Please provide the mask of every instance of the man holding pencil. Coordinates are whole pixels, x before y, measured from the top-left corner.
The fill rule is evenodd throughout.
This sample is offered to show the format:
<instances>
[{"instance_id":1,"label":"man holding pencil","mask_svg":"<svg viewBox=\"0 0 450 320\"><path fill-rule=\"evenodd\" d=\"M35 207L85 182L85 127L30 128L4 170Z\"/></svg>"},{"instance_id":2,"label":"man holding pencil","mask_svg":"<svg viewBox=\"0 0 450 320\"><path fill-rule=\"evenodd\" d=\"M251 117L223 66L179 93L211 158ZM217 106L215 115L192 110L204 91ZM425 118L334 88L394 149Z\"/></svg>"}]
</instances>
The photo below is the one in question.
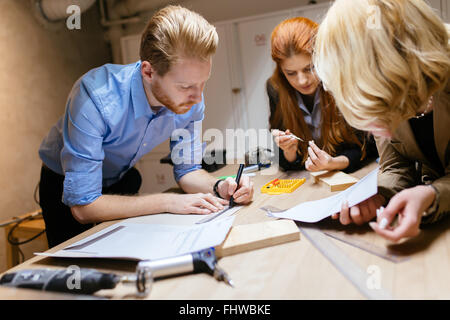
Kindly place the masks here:
<instances>
[{"instance_id":1,"label":"man holding pencil","mask_svg":"<svg viewBox=\"0 0 450 320\"><path fill-rule=\"evenodd\" d=\"M211 72L211 58L217 48L218 38L215 28L199 15L180 6L169 6L154 14L142 36L140 52L141 60L131 65L119 65L107 64L88 72L77 81L69 95L64 116L58 121L41 144L39 154L43 162L40 184L40 203L46 225L47 236L50 248L90 228L93 223L142 215L165 212L184 214L207 214L222 210L232 196L235 203L248 204L253 198L253 185L247 176L242 176L238 186L234 179L218 180L200 168L201 164L192 160L202 154L202 145L198 125L203 120L205 107L202 92ZM168 139L177 130L184 130L189 133L189 139L171 139L171 150L183 143L190 145L191 155L183 154L183 158L188 160L174 165L175 180L187 194L155 194L132 196L138 193L141 182L140 173L133 167L138 160L160 143Z\"/></svg>"}]
</instances>

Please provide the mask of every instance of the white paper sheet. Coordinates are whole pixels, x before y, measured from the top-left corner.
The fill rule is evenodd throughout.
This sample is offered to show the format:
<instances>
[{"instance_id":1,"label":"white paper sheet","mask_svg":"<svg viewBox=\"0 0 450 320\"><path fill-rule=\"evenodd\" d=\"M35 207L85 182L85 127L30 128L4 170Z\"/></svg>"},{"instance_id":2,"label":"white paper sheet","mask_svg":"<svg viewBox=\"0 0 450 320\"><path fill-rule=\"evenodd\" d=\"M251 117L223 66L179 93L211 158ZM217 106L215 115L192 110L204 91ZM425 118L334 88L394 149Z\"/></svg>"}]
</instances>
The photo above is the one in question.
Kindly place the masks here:
<instances>
[{"instance_id":1,"label":"white paper sheet","mask_svg":"<svg viewBox=\"0 0 450 320\"><path fill-rule=\"evenodd\" d=\"M341 208L342 202L346 200L350 207L355 205L371 197L377 193L377 178L378 168L375 169L355 184L343 191L330 197L314 201L310 201L302 203L292 208L282 212L273 213L269 214L274 217L290 219L298 221L312 223L317 222L336 213L340 212Z\"/></svg>"},{"instance_id":2,"label":"white paper sheet","mask_svg":"<svg viewBox=\"0 0 450 320\"><path fill-rule=\"evenodd\" d=\"M193 225L200 221L209 216L213 216L215 213L207 214L209 215L187 214L181 214L165 213L160 214L154 214L143 216L136 217L132 218L128 218L127 221L131 223L137 223L141 224L143 223L152 224L185 225ZM233 215L244 206L235 206L214 220L224 219L225 218Z\"/></svg>"},{"instance_id":3,"label":"white paper sheet","mask_svg":"<svg viewBox=\"0 0 450 320\"><path fill-rule=\"evenodd\" d=\"M234 220L234 216L229 216L206 223L194 225L185 225L142 223L133 223L131 219L124 220L71 245L54 253L37 253L35 254L54 257L81 258L107 258L137 260L147 260L158 259L176 256L197 251L211 247L215 247L223 242Z\"/></svg>"}]
</instances>

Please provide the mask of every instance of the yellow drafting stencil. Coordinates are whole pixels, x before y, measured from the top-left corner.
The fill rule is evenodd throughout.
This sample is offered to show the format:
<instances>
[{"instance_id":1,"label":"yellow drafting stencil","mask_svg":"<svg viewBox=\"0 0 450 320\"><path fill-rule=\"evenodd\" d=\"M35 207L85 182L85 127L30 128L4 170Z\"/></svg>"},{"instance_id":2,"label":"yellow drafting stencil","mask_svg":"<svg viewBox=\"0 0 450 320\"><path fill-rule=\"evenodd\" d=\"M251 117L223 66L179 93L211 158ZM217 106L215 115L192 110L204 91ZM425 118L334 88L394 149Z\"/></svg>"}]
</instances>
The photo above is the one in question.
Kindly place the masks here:
<instances>
[{"instance_id":1,"label":"yellow drafting stencil","mask_svg":"<svg viewBox=\"0 0 450 320\"><path fill-rule=\"evenodd\" d=\"M267 183L262 187L261 186L261 191L262 193L273 194L273 195L277 194L290 193L294 191L306 181L306 180L307 179L304 178L300 179L275 179Z\"/></svg>"}]
</instances>

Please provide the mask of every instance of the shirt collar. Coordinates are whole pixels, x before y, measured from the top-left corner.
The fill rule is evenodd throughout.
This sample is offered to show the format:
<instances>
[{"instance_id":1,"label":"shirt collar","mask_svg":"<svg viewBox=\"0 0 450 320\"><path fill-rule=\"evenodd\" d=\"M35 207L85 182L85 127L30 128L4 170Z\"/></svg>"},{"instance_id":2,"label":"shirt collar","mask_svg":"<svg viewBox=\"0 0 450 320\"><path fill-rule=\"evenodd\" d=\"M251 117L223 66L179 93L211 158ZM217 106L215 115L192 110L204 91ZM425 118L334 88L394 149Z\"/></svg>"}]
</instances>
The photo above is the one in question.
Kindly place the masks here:
<instances>
[{"instance_id":1,"label":"shirt collar","mask_svg":"<svg viewBox=\"0 0 450 320\"><path fill-rule=\"evenodd\" d=\"M136 119L143 116L150 116L154 114L148 102L145 92L142 79L141 70L141 63L140 61L136 63L136 66L132 76L131 85L131 93L134 112Z\"/></svg>"},{"instance_id":2,"label":"shirt collar","mask_svg":"<svg viewBox=\"0 0 450 320\"><path fill-rule=\"evenodd\" d=\"M299 106L302 110L308 114L311 114L315 112L316 107L320 102L320 92L319 88L318 88L315 93L314 99L314 103L313 107L312 112L309 112L309 111L305 105L301 95L297 90L296 93L297 97Z\"/></svg>"}]
</instances>

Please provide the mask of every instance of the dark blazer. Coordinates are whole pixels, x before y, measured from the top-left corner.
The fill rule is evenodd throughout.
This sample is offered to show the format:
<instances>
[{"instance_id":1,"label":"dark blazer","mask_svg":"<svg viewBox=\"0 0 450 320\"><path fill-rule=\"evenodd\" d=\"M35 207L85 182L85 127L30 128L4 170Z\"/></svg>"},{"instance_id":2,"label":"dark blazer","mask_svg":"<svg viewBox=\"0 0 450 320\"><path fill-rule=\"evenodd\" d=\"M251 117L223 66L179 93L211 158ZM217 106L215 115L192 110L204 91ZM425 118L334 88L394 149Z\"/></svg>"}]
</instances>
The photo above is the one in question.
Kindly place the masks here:
<instances>
[{"instance_id":1,"label":"dark blazer","mask_svg":"<svg viewBox=\"0 0 450 320\"><path fill-rule=\"evenodd\" d=\"M359 140L362 142L366 139L366 158L361 161L362 151L358 145L354 144L345 143L339 146L336 151L336 153L331 156L338 156L342 155L347 157L349 160L349 166L342 171L349 173L356 171L366 164L370 160L375 159L378 155L375 142L373 137L369 137L363 132L355 129L355 132ZM287 161L282 150L279 148L279 166L285 170L304 170L304 164L302 164L300 155L297 155L297 159L293 162ZM270 123L275 113L279 100L278 93L269 82L271 81L266 81L266 88L269 99L270 111L269 119ZM272 129L277 129L285 131L287 128L269 128Z\"/></svg>"}]
</instances>

